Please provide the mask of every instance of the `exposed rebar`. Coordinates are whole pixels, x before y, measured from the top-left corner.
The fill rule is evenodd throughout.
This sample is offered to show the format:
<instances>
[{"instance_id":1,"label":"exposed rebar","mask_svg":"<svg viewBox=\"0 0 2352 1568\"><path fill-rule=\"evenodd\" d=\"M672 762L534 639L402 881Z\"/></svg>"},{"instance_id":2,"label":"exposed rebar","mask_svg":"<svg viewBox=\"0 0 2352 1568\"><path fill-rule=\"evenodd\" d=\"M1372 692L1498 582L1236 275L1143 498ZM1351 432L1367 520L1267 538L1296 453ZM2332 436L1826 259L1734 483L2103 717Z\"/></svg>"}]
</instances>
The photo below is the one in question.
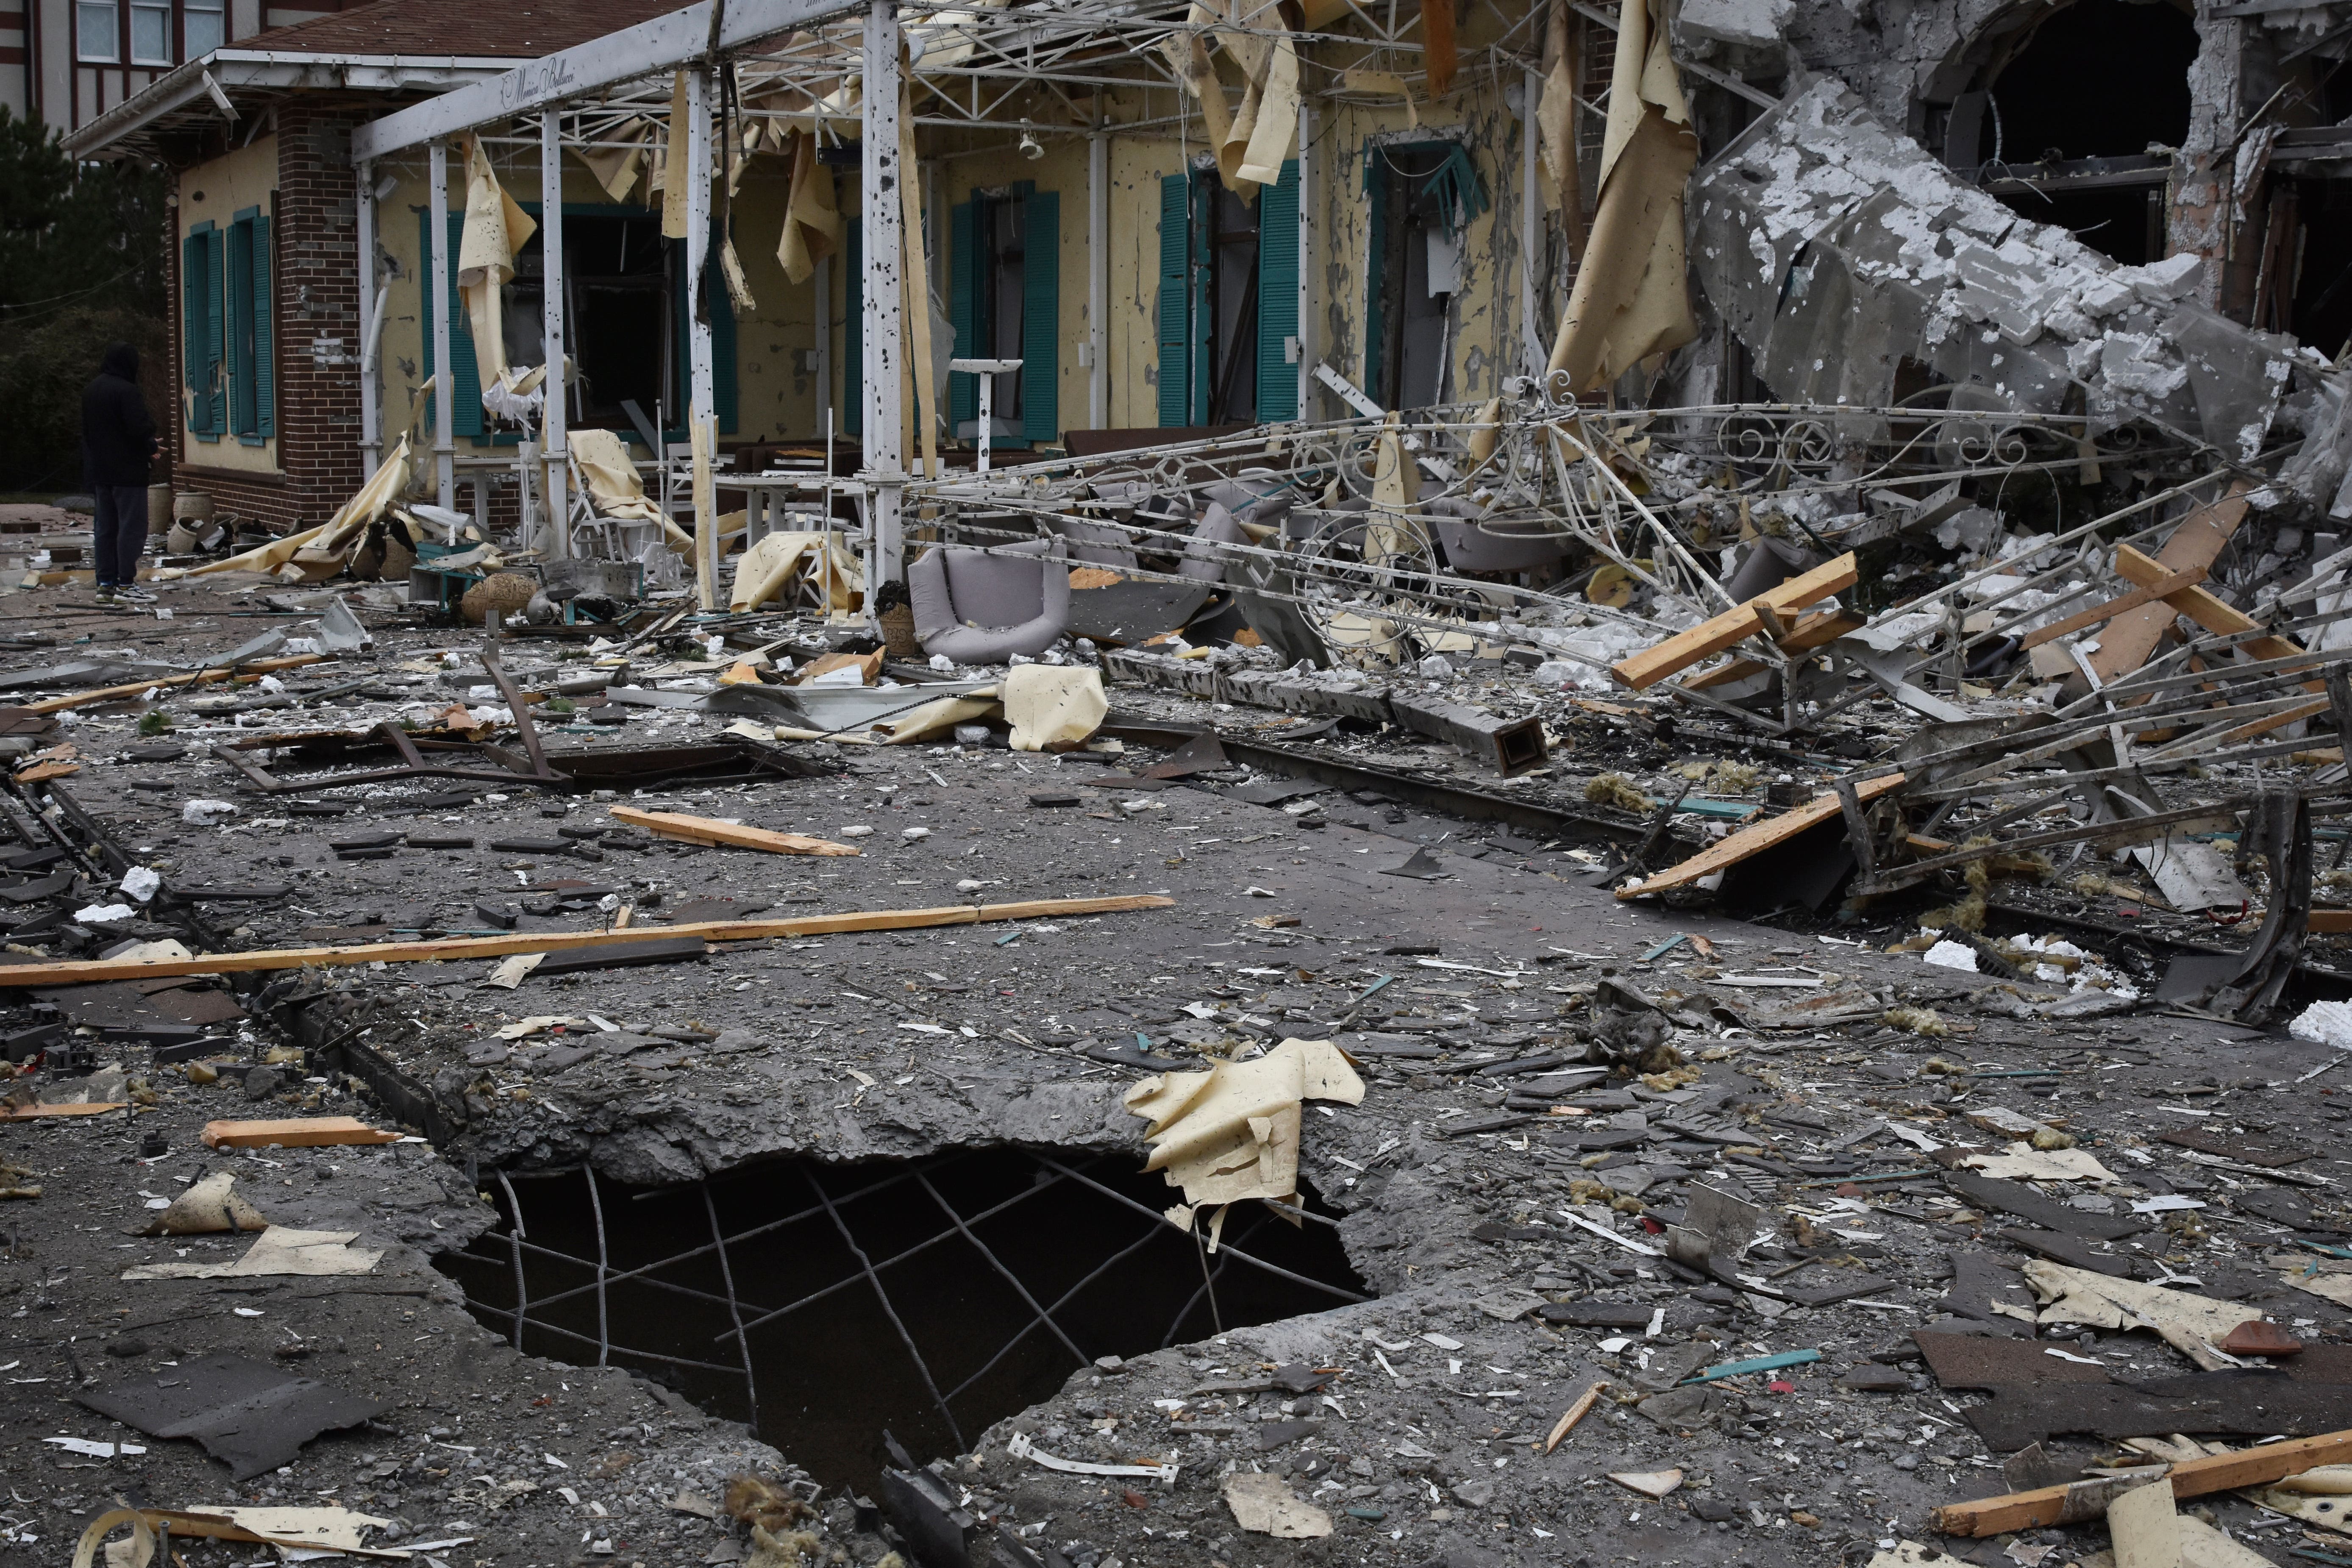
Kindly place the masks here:
<instances>
[{"instance_id":1,"label":"exposed rebar","mask_svg":"<svg viewBox=\"0 0 2352 1568\"><path fill-rule=\"evenodd\" d=\"M742 1321L732 1278L731 1268L724 1238L719 1227L714 1201L707 1178L702 1184L701 1192L727 1293L728 1307L732 1320L740 1353L750 1407L749 1424L755 1431L759 1425L756 1383L748 1340L742 1331Z\"/></svg>"},{"instance_id":2,"label":"exposed rebar","mask_svg":"<svg viewBox=\"0 0 2352 1568\"><path fill-rule=\"evenodd\" d=\"M516 1293L516 1305L511 1338L512 1347L520 1352L522 1346L522 1333L528 1316L528 1294L520 1246L525 1238L525 1226L519 1203L505 1171L494 1173L507 1199L511 1226L509 1235L509 1255Z\"/></svg>"},{"instance_id":3,"label":"exposed rebar","mask_svg":"<svg viewBox=\"0 0 2352 1568\"><path fill-rule=\"evenodd\" d=\"M959 1451L966 1447L957 1421L938 1386L911 1334L898 1313L874 1268L813 1172L803 1173L871 1285L883 1310L901 1339L948 1426Z\"/></svg>"},{"instance_id":4,"label":"exposed rebar","mask_svg":"<svg viewBox=\"0 0 2352 1568\"><path fill-rule=\"evenodd\" d=\"M1031 1310L1055 1334L1083 1367L1092 1361L1038 1302L1026 1287L971 1230L962 1218L925 1175L919 1175L921 1184L949 1216L956 1229L1013 1289Z\"/></svg>"}]
</instances>

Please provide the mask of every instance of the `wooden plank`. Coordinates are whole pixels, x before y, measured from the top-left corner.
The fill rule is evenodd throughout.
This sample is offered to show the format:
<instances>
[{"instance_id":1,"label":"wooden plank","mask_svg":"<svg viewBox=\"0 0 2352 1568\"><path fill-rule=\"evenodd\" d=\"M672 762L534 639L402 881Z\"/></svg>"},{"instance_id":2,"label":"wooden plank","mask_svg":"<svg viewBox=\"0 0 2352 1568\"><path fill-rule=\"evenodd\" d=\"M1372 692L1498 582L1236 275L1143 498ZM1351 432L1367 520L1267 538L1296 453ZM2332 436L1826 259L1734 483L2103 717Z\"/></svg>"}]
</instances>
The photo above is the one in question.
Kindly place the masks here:
<instances>
[{"instance_id":1,"label":"wooden plank","mask_svg":"<svg viewBox=\"0 0 2352 1568\"><path fill-rule=\"evenodd\" d=\"M2308 912L2305 930L2312 934L2332 935L2352 933L2352 909L2314 909Z\"/></svg>"},{"instance_id":2,"label":"wooden plank","mask_svg":"<svg viewBox=\"0 0 2352 1568\"><path fill-rule=\"evenodd\" d=\"M2166 574L2193 571L2201 578L2208 573L2247 515L2252 481L2235 479L2223 497L2192 513L2177 527L2155 559ZM2100 637L2101 647L2090 657L2092 668L2103 685L2139 669L2147 660L2176 614L2168 605L2149 605L2114 618Z\"/></svg>"},{"instance_id":3,"label":"wooden plank","mask_svg":"<svg viewBox=\"0 0 2352 1568\"><path fill-rule=\"evenodd\" d=\"M1622 900L1679 887L1744 860L1789 839L1819 824L1838 818L1843 811L1839 793L1833 789L1789 812L1740 829L1682 862L1634 886L1619 889L1616 896ZM1866 802L1903 785L1905 774L1896 773L1860 782L1854 791L1858 802ZM0 982L12 972L0 967Z\"/></svg>"},{"instance_id":4,"label":"wooden plank","mask_svg":"<svg viewBox=\"0 0 2352 1568\"><path fill-rule=\"evenodd\" d=\"M2352 1462L2352 1429L2223 1453L2173 1465L2168 1473L2176 1498L2186 1498L2272 1483L2318 1466ZM2059 1524L2064 1513L2070 1487L2057 1486L1945 1506L1933 1510L1936 1526L1946 1534L1978 1537Z\"/></svg>"},{"instance_id":5,"label":"wooden plank","mask_svg":"<svg viewBox=\"0 0 2352 1568\"><path fill-rule=\"evenodd\" d=\"M399 1141L403 1133L373 1128L349 1116L256 1121L213 1121L205 1126L200 1138L207 1148L302 1147L383 1143Z\"/></svg>"},{"instance_id":6,"label":"wooden plank","mask_svg":"<svg viewBox=\"0 0 2352 1568\"><path fill-rule=\"evenodd\" d=\"M1857 578L1856 556L1850 552L1785 582L1748 601L1636 654L1612 667L1613 677L1633 690L1643 690L1699 660L1728 648L1748 637L1769 630L1766 616L1784 617L1853 585Z\"/></svg>"},{"instance_id":7,"label":"wooden plank","mask_svg":"<svg viewBox=\"0 0 2352 1568\"><path fill-rule=\"evenodd\" d=\"M709 845L744 847L787 855L856 856L861 853L856 847L794 834L774 831L684 814L655 811L616 805L608 808L614 818L645 827L659 837Z\"/></svg>"},{"instance_id":8,"label":"wooden plank","mask_svg":"<svg viewBox=\"0 0 2352 1568\"><path fill-rule=\"evenodd\" d=\"M23 705L27 712L50 713L107 700L135 698L151 689L215 683L242 674L259 675L320 662L330 656L310 654L253 661L237 667L212 668L65 695Z\"/></svg>"},{"instance_id":9,"label":"wooden plank","mask_svg":"<svg viewBox=\"0 0 2352 1568\"><path fill-rule=\"evenodd\" d=\"M1782 653L1792 654L1811 651L1866 624L1865 616L1841 610L1829 610L1807 616L1784 636L1773 639ZM1682 683L1688 689L1705 689L1743 679L1768 668L1759 660L1742 658Z\"/></svg>"},{"instance_id":10,"label":"wooden plank","mask_svg":"<svg viewBox=\"0 0 2352 1568\"><path fill-rule=\"evenodd\" d=\"M2026 652L2071 634L2102 624L2129 611L2147 605L2179 589L2197 585L2205 575L2201 568L2166 574L2159 566L2160 581L2134 590L2032 632L2021 640L2018 651Z\"/></svg>"},{"instance_id":11,"label":"wooden plank","mask_svg":"<svg viewBox=\"0 0 2352 1568\"><path fill-rule=\"evenodd\" d=\"M179 976L263 972L375 963L448 961L566 951L645 940L651 931L721 942L801 937L856 931L900 930L1129 911L1174 906L1173 898L1139 894L816 915L784 921L720 921L653 928L503 934L499 936L257 951L203 955L186 959L54 961L0 966L0 986L26 987Z\"/></svg>"},{"instance_id":12,"label":"wooden plank","mask_svg":"<svg viewBox=\"0 0 2352 1568\"><path fill-rule=\"evenodd\" d=\"M2165 605L2216 635L2232 636L2259 629L2262 625L2201 587L2191 585L2161 595ZM2120 576L2147 587L2168 576L2161 563L2125 544L2116 550L2116 570ZM2287 658L2307 651L2291 639L2274 636L2262 637L2241 645L2252 657L2262 659ZM2313 682L2310 689L2318 689L2318 683Z\"/></svg>"},{"instance_id":13,"label":"wooden plank","mask_svg":"<svg viewBox=\"0 0 2352 1568\"><path fill-rule=\"evenodd\" d=\"M127 1108L122 1102L94 1102L88 1103L57 1104L37 1103L16 1107L0 1106L0 1121L29 1121L41 1119L88 1116Z\"/></svg>"}]
</instances>

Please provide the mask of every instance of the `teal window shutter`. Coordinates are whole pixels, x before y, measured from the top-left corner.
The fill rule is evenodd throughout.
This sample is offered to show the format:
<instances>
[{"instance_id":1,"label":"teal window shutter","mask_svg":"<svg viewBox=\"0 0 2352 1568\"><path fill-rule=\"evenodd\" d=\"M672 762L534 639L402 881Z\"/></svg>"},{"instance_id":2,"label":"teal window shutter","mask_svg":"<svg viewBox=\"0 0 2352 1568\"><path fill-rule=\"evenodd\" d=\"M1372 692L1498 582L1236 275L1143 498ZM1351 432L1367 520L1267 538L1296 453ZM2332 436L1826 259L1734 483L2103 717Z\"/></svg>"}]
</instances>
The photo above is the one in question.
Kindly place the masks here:
<instances>
[{"instance_id":1,"label":"teal window shutter","mask_svg":"<svg viewBox=\"0 0 2352 1568\"><path fill-rule=\"evenodd\" d=\"M1370 400L1385 407L1388 401L1381 384L1381 370L1386 337L1382 300L1388 198L1385 162L1375 150L1368 149L1365 186L1368 212L1364 370L1362 389Z\"/></svg>"},{"instance_id":2,"label":"teal window shutter","mask_svg":"<svg viewBox=\"0 0 2352 1568\"><path fill-rule=\"evenodd\" d=\"M223 281L226 275L226 233L213 226L205 233L206 273L205 315L206 319L205 373L208 429L216 436L226 431L227 424L227 390L226 384L226 323L225 320Z\"/></svg>"},{"instance_id":3,"label":"teal window shutter","mask_svg":"<svg viewBox=\"0 0 2352 1568\"><path fill-rule=\"evenodd\" d=\"M982 204L978 199L951 206L950 232L950 318L955 335L953 357L985 357L979 332L977 300L980 247L978 216ZM952 373L949 384L950 417L952 429L978 417L977 377L966 373Z\"/></svg>"},{"instance_id":4,"label":"teal window shutter","mask_svg":"<svg viewBox=\"0 0 2352 1568\"><path fill-rule=\"evenodd\" d=\"M1024 437L1032 442L1058 442L1060 436L1057 407L1059 324L1058 267L1059 253L1058 192L1033 192L1024 199L1024 258L1021 381Z\"/></svg>"},{"instance_id":5,"label":"teal window shutter","mask_svg":"<svg viewBox=\"0 0 2352 1568\"><path fill-rule=\"evenodd\" d=\"M247 443L257 441L252 365L252 227L249 215L232 221L226 234L225 294L230 430Z\"/></svg>"},{"instance_id":6,"label":"teal window shutter","mask_svg":"<svg viewBox=\"0 0 2352 1568\"><path fill-rule=\"evenodd\" d=\"M203 440L216 440L218 432L213 419L211 365L211 311L206 300L216 291L212 288L208 238L212 226L209 221L194 228L184 240L182 258L182 345L184 384L187 393L185 424L189 433Z\"/></svg>"},{"instance_id":7,"label":"teal window shutter","mask_svg":"<svg viewBox=\"0 0 2352 1568\"><path fill-rule=\"evenodd\" d=\"M1217 357L1214 340L1218 317L1214 289L1215 249L1215 221L1223 187L1203 179L1192 181L1191 212L1192 226L1189 255L1192 290L1191 310L1192 341L1189 358L1193 380L1189 395L1187 425L1204 426L1210 423Z\"/></svg>"},{"instance_id":8,"label":"teal window shutter","mask_svg":"<svg viewBox=\"0 0 2352 1568\"><path fill-rule=\"evenodd\" d=\"M721 434L732 434L737 428L736 322L719 259L719 248L713 215L714 237L706 255L703 279L711 328L713 410ZM680 409L673 427L678 440L687 439L683 410L690 402L690 362L689 342L694 291L682 286L673 295L676 382ZM670 241L679 262L673 275L684 278L684 242Z\"/></svg>"},{"instance_id":9,"label":"teal window shutter","mask_svg":"<svg viewBox=\"0 0 2352 1568\"><path fill-rule=\"evenodd\" d=\"M1299 192L1297 162L1285 162L1277 184L1263 190L1259 199L1256 397L1256 420L1262 424L1297 420L1300 366L1287 360L1286 342L1299 336Z\"/></svg>"},{"instance_id":10,"label":"teal window shutter","mask_svg":"<svg viewBox=\"0 0 2352 1568\"><path fill-rule=\"evenodd\" d=\"M863 409L863 321L862 317L863 240L861 221L852 221L845 225L847 230L844 268L845 331L841 430L851 437L862 437Z\"/></svg>"},{"instance_id":11,"label":"teal window shutter","mask_svg":"<svg viewBox=\"0 0 2352 1568\"><path fill-rule=\"evenodd\" d=\"M251 221L252 308L251 312L253 398L256 436L262 439L274 438L274 355L272 219L257 212Z\"/></svg>"},{"instance_id":12,"label":"teal window shutter","mask_svg":"<svg viewBox=\"0 0 2352 1568\"><path fill-rule=\"evenodd\" d=\"M1158 413L1162 427L1183 426L1189 423L1190 390L1193 380L1191 365L1191 290L1190 242L1192 224L1189 175L1181 173L1162 178L1160 228L1160 273L1156 313Z\"/></svg>"},{"instance_id":13,"label":"teal window shutter","mask_svg":"<svg viewBox=\"0 0 2352 1568\"><path fill-rule=\"evenodd\" d=\"M445 308L448 312L452 365L447 382L453 399L451 406L453 435L479 437L484 429L478 373L470 324L452 268ZM429 286L436 264L434 257L435 239L429 209L419 209L421 265L420 297ZM428 378L436 374L433 322L423 318L423 369ZM448 213L444 233L453 258L457 254L462 234L463 214ZM425 418L427 430L434 428L438 415L433 398L426 399Z\"/></svg>"}]
</instances>

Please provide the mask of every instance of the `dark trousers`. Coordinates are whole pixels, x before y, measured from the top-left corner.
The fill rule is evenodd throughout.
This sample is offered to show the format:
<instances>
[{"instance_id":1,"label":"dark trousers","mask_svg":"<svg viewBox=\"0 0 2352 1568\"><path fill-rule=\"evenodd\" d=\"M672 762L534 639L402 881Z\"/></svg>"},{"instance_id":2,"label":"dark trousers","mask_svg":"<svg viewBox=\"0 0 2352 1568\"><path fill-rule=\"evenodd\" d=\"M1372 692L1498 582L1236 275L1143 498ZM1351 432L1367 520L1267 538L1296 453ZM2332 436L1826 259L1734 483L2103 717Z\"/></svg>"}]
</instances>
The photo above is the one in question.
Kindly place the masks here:
<instances>
[{"instance_id":1,"label":"dark trousers","mask_svg":"<svg viewBox=\"0 0 2352 1568\"><path fill-rule=\"evenodd\" d=\"M140 563L148 535L146 485L134 486L100 486L95 488L93 556L97 586L135 586Z\"/></svg>"}]
</instances>

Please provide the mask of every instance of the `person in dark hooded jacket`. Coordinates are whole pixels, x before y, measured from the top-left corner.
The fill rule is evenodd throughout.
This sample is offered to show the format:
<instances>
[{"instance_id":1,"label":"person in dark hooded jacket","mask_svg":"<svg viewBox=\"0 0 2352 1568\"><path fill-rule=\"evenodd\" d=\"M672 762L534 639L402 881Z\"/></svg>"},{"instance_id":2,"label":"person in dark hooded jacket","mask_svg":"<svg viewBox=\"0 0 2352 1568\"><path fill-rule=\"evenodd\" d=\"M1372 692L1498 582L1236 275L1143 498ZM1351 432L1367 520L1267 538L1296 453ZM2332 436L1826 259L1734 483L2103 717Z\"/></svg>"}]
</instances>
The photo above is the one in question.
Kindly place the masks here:
<instances>
[{"instance_id":1,"label":"person in dark hooded jacket","mask_svg":"<svg viewBox=\"0 0 2352 1568\"><path fill-rule=\"evenodd\" d=\"M95 500L93 551L98 595L102 602L121 596L141 599L152 597L137 587L139 562L147 539L147 489L152 462L162 451L155 426L137 385L138 356L132 345L119 342L106 350L99 374L85 390L82 407L82 448L86 483Z\"/></svg>"}]
</instances>

